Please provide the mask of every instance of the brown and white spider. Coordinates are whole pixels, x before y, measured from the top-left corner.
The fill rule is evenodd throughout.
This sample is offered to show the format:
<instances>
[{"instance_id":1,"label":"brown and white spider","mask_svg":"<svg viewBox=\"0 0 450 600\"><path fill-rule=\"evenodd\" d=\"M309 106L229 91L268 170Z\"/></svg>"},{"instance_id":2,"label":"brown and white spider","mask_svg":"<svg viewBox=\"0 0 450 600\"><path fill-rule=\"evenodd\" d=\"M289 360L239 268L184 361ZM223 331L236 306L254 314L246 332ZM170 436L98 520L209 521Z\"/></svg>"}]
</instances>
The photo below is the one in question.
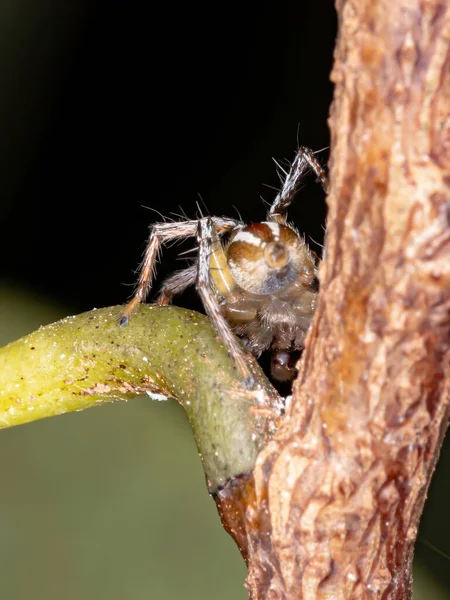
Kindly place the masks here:
<instances>
[{"instance_id":1,"label":"brown and white spider","mask_svg":"<svg viewBox=\"0 0 450 600\"><path fill-rule=\"evenodd\" d=\"M237 220L217 217L210 217L174 222L157 223L152 226L135 295L121 313L120 324L125 325L138 305L144 300L150 288L154 266L160 246L169 240L196 236L198 247L198 257L195 264L170 276L163 284L156 302L160 305L167 305L175 295L195 283L206 312L239 370L249 385L252 381L244 350L234 334L240 337L245 347L257 357L266 350L271 350L271 375L282 382L292 379L296 372L293 362L301 349L314 312L317 292L317 268L314 257L304 239L293 226L286 223L286 213L298 190L305 173L311 168L327 193L327 177L311 150L301 146L293 163L285 178L281 188L267 214L266 221L247 225Z\"/></svg>"}]
</instances>

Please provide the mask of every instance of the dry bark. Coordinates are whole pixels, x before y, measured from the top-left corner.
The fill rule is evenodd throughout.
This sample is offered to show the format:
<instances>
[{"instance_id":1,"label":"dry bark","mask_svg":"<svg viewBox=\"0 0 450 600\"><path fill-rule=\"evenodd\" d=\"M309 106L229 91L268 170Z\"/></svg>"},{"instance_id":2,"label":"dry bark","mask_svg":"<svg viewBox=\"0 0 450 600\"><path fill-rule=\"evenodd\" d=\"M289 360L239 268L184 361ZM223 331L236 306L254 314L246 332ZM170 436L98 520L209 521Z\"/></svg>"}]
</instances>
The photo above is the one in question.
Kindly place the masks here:
<instances>
[{"instance_id":1,"label":"dry bark","mask_svg":"<svg viewBox=\"0 0 450 600\"><path fill-rule=\"evenodd\" d=\"M295 387L294 399L286 422L258 458L254 472L255 498L244 514L249 573L247 584L253 599L402 599L411 597L411 565L419 518L447 424L449 403L450 273L450 2L431 0L338 0L339 30L332 78L336 86L331 118L332 144L331 180L326 257L320 268L321 296Z\"/></svg>"}]
</instances>

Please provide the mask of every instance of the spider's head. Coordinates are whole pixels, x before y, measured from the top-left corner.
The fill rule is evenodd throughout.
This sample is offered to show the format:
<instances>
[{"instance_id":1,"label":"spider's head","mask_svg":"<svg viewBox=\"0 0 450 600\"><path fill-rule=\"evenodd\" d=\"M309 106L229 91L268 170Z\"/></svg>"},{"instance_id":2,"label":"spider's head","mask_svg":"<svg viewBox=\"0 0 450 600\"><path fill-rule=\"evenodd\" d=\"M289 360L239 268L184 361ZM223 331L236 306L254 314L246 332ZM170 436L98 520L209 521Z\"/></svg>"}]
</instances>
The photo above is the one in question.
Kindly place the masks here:
<instances>
[{"instance_id":1,"label":"spider's head","mask_svg":"<svg viewBox=\"0 0 450 600\"><path fill-rule=\"evenodd\" d=\"M306 288L313 283L315 272L315 267L313 259L302 237L292 227L274 222L262 222L246 226L233 235L226 251L228 265L234 280L243 290L255 294L264 295L278 293L300 277Z\"/></svg>"}]
</instances>

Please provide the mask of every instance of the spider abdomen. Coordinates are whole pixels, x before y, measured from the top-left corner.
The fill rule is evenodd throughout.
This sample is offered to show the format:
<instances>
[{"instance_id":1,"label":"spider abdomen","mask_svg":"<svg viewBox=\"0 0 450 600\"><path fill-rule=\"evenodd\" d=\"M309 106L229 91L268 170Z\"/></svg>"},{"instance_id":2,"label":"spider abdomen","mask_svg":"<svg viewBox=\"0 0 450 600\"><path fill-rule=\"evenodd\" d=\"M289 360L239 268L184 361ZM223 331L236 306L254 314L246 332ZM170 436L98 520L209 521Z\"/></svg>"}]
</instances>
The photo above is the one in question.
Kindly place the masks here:
<instances>
[{"instance_id":1,"label":"spider abdomen","mask_svg":"<svg viewBox=\"0 0 450 600\"><path fill-rule=\"evenodd\" d=\"M242 340L245 346L257 357L267 350L272 351L273 357L271 369L274 377L279 380L290 380L295 374L295 369L291 360L287 359L286 355L297 353L303 348L304 340L314 312L316 293L297 280L279 294L257 295L241 291L240 296L234 295L233 302L224 301L221 310L233 330Z\"/></svg>"}]
</instances>

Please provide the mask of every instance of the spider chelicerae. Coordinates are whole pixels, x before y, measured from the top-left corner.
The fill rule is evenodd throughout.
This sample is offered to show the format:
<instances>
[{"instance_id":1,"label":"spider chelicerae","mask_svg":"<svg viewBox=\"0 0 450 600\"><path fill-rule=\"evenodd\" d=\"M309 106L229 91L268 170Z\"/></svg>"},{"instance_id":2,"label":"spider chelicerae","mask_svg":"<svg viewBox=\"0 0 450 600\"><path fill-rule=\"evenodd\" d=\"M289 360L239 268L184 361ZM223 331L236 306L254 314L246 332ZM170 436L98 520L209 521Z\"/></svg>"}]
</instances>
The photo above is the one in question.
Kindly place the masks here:
<instances>
[{"instance_id":1,"label":"spider chelicerae","mask_svg":"<svg viewBox=\"0 0 450 600\"><path fill-rule=\"evenodd\" d=\"M296 375L295 362L301 349L314 312L318 286L316 261L306 242L293 225L286 222L287 210L294 198L306 173L311 169L327 193L328 187L327 176L310 149L301 146L292 164L285 176L280 190L268 211L266 221L247 225L239 220L217 217L204 217L198 219L153 224L142 264L135 295L121 313L120 324L125 325L138 305L142 302L150 289L155 262L161 245L178 238L197 237L198 256L194 264L170 276L163 284L156 303L163 306L169 304L172 298L190 285L195 284L207 314L247 384L253 383L245 351L236 336L251 353L258 357L265 351L271 351L271 375L279 381L288 381Z\"/></svg>"}]
</instances>

